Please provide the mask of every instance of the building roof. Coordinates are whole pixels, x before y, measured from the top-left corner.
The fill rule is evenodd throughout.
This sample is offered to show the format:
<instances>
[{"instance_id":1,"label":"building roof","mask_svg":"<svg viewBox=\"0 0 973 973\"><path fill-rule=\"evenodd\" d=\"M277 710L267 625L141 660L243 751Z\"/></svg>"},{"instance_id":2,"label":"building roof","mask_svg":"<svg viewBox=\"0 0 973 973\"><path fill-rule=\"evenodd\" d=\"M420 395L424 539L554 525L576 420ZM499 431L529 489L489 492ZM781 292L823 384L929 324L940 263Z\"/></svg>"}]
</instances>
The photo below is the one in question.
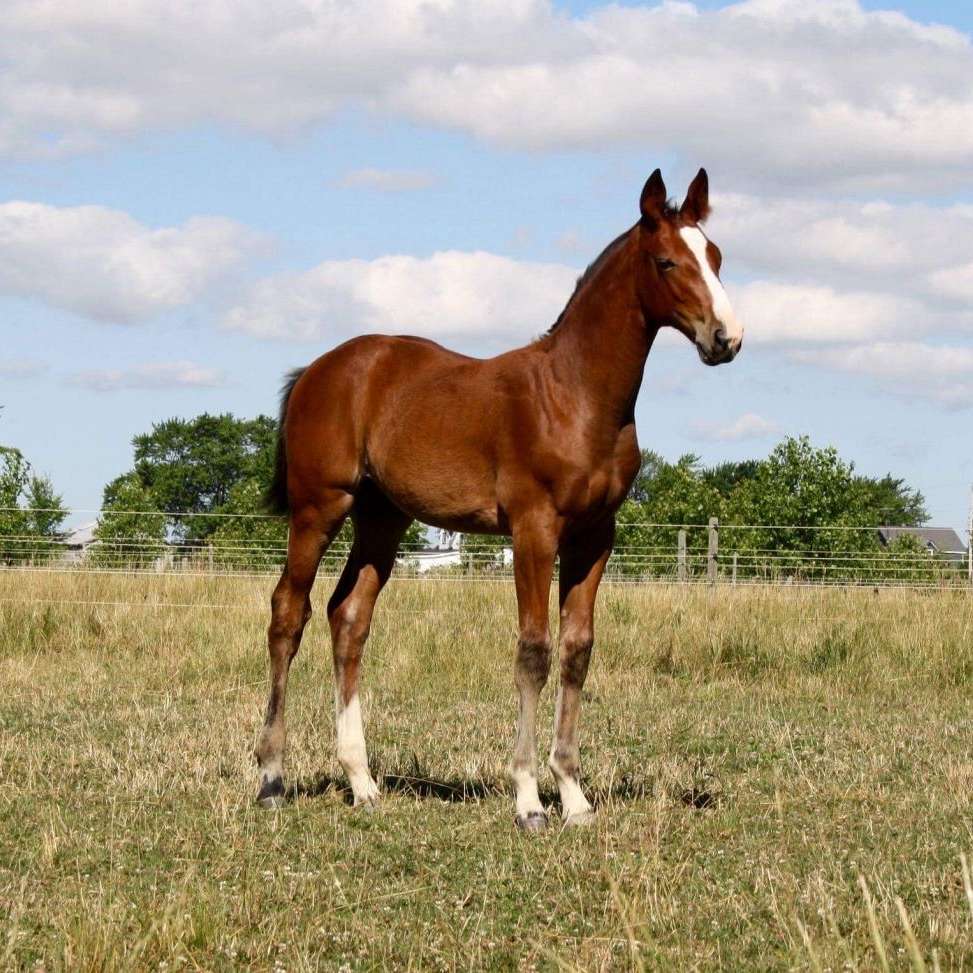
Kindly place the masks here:
<instances>
[{"instance_id":1,"label":"building roof","mask_svg":"<svg viewBox=\"0 0 973 973\"><path fill-rule=\"evenodd\" d=\"M948 554L966 554L966 547L956 531L950 528L920 527L879 527L879 533L883 543L888 544L896 538L905 535L913 536L919 539L939 553Z\"/></svg>"},{"instance_id":2,"label":"building roof","mask_svg":"<svg viewBox=\"0 0 973 973\"><path fill-rule=\"evenodd\" d=\"M95 535L95 531L98 525L97 520L92 522L76 526L69 531L63 538L62 543L69 547L74 547L83 548L88 546L96 540Z\"/></svg>"}]
</instances>

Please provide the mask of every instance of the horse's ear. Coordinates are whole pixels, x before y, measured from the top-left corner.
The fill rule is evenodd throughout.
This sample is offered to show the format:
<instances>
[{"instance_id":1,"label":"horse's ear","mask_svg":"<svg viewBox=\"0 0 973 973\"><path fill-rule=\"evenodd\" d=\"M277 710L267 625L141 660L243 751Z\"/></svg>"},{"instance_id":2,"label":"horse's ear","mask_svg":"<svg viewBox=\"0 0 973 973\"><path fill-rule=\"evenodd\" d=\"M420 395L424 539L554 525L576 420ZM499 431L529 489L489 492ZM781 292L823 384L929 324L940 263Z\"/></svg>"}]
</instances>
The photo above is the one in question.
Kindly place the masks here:
<instances>
[{"instance_id":1,"label":"horse's ear","mask_svg":"<svg viewBox=\"0 0 973 973\"><path fill-rule=\"evenodd\" d=\"M642 191L640 199L640 208L643 218L650 221L655 221L659 219L664 210L667 198L667 191L662 176L661 171L657 168L648 179Z\"/></svg>"},{"instance_id":2,"label":"horse's ear","mask_svg":"<svg viewBox=\"0 0 973 973\"><path fill-rule=\"evenodd\" d=\"M701 168L689 187L686 197L680 210L680 216L685 222L694 223L704 223L710 212L708 178L706 170Z\"/></svg>"}]
</instances>

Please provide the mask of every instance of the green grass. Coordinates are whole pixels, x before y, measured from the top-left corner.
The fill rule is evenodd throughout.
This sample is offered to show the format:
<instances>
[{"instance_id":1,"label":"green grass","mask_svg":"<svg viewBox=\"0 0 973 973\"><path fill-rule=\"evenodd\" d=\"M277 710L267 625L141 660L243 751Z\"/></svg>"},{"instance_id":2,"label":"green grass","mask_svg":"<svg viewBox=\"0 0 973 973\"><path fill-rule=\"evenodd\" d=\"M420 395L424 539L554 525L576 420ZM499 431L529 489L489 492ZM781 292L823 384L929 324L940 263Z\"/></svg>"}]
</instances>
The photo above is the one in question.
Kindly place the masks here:
<instances>
[{"instance_id":1,"label":"green grass","mask_svg":"<svg viewBox=\"0 0 973 973\"><path fill-rule=\"evenodd\" d=\"M299 795L280 813L256 809L252 750L265 699L265 629L271 580L0 572L0 969L539 969L860 970L973 968L973 910L961 856L973 859L973 600L969 593L605 587L600 598L597 643L581 720L585 785L600 807L596 828L528 837L516 832L505 776L515 717L512 671L515 619L512 585L486 582L393 582L381 603L365 660L363 703L372 764L387 793L374 814L351 809L333 753L332 688L323 606L329 581L323 578L290 689L288 774ZM540 749L550 746L552 684L541 717ZM554 784L543 774L545 800L555 800Z\"/></svg>"}]
</instances>

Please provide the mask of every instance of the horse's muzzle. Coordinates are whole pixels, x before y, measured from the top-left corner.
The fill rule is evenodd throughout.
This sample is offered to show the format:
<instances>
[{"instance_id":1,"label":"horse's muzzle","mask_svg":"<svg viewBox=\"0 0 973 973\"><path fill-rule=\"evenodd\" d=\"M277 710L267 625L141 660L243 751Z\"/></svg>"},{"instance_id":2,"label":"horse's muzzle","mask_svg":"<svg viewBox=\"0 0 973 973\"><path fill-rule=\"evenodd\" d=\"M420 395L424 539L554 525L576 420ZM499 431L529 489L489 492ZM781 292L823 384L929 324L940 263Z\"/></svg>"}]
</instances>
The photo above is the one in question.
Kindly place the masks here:
<instances>
[{"instance_id":1,"label":"horse's muzzle","mask_svg":"<svg viewBox=\"0 0 973 973\"><path fill-rule=\"evenodd\" d=\"M729 362L733 360L741 349L743 340L743 333L728 339L724 330L720 329L713 334L713 344L711 348L706 348L697 340L696 345L700 359L707 365L713 366Z\"/></svg>"}]
</instances>

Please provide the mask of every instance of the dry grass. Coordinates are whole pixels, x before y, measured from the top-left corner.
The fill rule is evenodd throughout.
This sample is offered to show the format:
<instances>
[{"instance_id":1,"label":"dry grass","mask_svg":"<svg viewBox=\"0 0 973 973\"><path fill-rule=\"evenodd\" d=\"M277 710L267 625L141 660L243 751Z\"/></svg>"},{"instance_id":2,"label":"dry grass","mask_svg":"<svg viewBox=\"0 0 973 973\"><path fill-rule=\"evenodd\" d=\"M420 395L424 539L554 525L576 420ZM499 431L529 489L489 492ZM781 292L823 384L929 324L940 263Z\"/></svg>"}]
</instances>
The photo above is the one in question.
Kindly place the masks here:
<instances>
[{"instance_id":1,"label":"dry grass","mask_svg":"<svg viewBox=\"0 0 973 973\"><path fill-rule=\"evenodd\" d=\"M256 778L251 752L264 701L266 608L271 580L5 573L0 584L0 968L103 969L561 968L566 969L959 969L973 967L973 840L970 800L973 787L973 600L967 592L937 593L606 587L599 605L599 636L582 727L587 787L601 807L595 830L527 838L515 831L504 775L515 715L511 671L515 616L510 585L484 582L393 582L379 611L367 657L363 700L374 771L385 781L385 803L372 815L350 809L332 752L330 661L320 615L312 621L291 681L289 775L298 795L282 813L260 812L251 801ZM541 748L550 740L551 691L543 714Z\"/></svg>"}]
</instances>

